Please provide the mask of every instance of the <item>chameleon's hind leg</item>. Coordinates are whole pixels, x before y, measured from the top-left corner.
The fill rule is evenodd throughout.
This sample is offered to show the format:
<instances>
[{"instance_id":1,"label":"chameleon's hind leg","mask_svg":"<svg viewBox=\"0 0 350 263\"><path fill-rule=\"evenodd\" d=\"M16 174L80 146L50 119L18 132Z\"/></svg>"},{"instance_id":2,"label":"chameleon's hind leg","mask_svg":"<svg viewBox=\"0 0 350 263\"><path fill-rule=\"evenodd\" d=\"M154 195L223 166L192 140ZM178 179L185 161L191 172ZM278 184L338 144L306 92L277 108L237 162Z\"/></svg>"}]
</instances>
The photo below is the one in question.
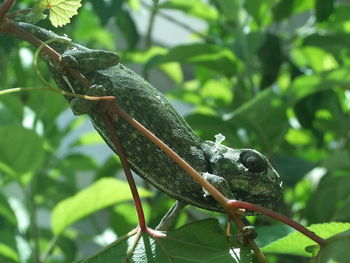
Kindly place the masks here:
<instances>
[{"instance_id":1,"label":"chameleon's hind leg","mask_svg":"<svg viewBox=\"0 0 350 263\"><path fill-rule=\"evenodd\" d=\"M170 209L164 216L161 220L157 227L155 228L156 230L165 231L169 229L173 226L179 215L181 211L187 204L185 203L180 201L176 201L175 203Z\"/></svg>"},{"instance_id":2,"label":"chameleon's hind leg","mask_svg":"<svg viewBox=\"0 0 350 263\"><path fill-rule=\"evenodd\" d=\"M113 52L101 50L76 50L72 49L62 54L61 59L61 64L64 68L67 67L78 69L82 74L86 74L94 71L108 68L118 64L119 62L119 55Z\"/></svg>"}]
</instances>

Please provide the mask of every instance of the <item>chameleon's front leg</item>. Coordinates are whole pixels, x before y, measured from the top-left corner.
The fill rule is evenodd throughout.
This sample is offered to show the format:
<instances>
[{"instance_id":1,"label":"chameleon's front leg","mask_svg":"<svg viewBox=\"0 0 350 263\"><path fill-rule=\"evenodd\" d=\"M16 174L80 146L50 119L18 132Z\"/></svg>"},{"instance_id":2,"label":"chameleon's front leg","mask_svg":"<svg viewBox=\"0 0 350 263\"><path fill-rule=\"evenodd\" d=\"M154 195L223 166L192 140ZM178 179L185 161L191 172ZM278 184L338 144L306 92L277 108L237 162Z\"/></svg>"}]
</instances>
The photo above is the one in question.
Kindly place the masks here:
<instances>
[{"instance_id":1,"label":"chameleon's front leg","mask_svg":"<svg viewBox=\"0 0 350 263\"><path fill-rule=\"evenodd\" d=\"M113 52L101 50L92 50L88 49L86 50L71 50L64 52L61 56L61 60L60 62L64 68L68 67L77 69L83 74L91 73L97 70L105 69L117 65L119 62L119 55Z\"/></svg>"},{"instance_id":2,"label":"chameleon's front leg","mask_svg":"<svg viewBox=\"0 0 350 263\"><path fill-rule=\"evenodd\" d=\"M87 74L99 70L111 67L117 65L119 62L119 57L117 53L101 50L93 50L87 49L79 50L73 49L67 51L62 54L60 62L63 69L69 68L73 68L79 70L83 74ZM92 101L80 98L73 98L70 102L71 109L75 115L79 115L88 114L92 106L96 105L96 101ZM106 92L103 86L96 85L92 85L83 95L94 96L99 97L104 96Z\"/></svg>"}]
</instances>

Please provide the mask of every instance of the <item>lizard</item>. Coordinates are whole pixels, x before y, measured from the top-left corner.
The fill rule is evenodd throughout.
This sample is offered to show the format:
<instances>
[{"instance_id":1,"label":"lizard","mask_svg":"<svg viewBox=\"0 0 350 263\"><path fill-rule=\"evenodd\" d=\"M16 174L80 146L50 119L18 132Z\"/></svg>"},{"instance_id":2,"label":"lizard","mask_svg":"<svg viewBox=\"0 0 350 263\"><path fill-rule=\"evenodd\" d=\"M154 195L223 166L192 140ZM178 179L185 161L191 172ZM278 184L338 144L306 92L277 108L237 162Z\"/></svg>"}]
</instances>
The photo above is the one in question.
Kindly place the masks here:
<instances>
[{"instance_id":1,"label":"lizard","mask_svg":"<svg viewBox=\"0 0 350 263\"><path fill-rule=\"evenodd\" d=\"M267 158L259 152L253 149L234 149L224 145L220 142L202 141L185 120L178 113L164 95L142 77L120 63L118 54L113 52L101 50L93 50L72 42L62 41L49 44L61 55L61 61L57 62L42 54L52 76L60 89L78 94L97 96L116 96L116 103L170 147L229 199L242 200L272 209L282 196L282 180ZM170 227L184 205L189 204L211 211L224 212L222 207L191 177L184 172L176 163L161 150L121 118L115 118L113 124L116 132L119 137L127 159L133 171L156 188L177 200L175 204L164 217L157 229L164 230ZM74 114L79 115L87 114L95 128L110 148L117 154L109 133L104 123L101 119L99 109L96 102L65 96ZM34 25L18 22L18 26L43 41L61 37L53 32ZM94 84L88 88L83 87L65 71L65 67L76 68ZM253 211L245 211L245 215L254 215Z\"/></svg>"}]
</instances>

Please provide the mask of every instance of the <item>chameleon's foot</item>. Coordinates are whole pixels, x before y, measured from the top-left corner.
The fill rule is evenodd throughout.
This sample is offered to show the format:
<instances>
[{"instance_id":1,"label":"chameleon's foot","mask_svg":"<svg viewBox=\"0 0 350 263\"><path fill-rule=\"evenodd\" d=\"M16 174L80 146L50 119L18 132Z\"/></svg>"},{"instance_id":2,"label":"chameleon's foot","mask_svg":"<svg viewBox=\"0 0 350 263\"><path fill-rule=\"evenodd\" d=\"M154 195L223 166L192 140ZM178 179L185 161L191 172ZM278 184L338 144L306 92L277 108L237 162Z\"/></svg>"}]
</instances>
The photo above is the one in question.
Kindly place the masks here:
<instances>
[{"instance_id":1,"label":"chameleon's foot","mask_svg":"<svg viewBox=\"0 0 350 263\"><path fill-rule=\"evenodd\" d=\"M249 245L249 240L252 240L256 238L257 237L257 233L255 227L253 226L246 226L244 227L236 233L234 237L236 242L240 245L239 246L244 247Z\"/></svg>"}]
</instances>

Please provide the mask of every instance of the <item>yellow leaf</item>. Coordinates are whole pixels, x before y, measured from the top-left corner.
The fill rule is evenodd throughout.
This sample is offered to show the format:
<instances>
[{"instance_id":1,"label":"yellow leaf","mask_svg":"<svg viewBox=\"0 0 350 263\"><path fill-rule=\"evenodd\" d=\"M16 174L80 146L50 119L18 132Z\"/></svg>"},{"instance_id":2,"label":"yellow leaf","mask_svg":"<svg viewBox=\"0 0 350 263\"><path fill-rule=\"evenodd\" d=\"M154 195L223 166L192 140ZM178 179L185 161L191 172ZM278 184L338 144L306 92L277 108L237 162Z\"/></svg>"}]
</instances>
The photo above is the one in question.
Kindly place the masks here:
<instances>
[{"instance_id":1,"label":"yellow leaf","mask_svg":"<svg viewBox=\"0 0 350 263\"><path fill-rule=\"evenodd\" d=\"M81 0L43 0L41 5L44 5L49 9L50 13L50 20L53 26L58 27L62 26L70 22L71 17L72 17L77 14L77 11L80 6L81 8Z\"/></svg>"}]
</instances>

